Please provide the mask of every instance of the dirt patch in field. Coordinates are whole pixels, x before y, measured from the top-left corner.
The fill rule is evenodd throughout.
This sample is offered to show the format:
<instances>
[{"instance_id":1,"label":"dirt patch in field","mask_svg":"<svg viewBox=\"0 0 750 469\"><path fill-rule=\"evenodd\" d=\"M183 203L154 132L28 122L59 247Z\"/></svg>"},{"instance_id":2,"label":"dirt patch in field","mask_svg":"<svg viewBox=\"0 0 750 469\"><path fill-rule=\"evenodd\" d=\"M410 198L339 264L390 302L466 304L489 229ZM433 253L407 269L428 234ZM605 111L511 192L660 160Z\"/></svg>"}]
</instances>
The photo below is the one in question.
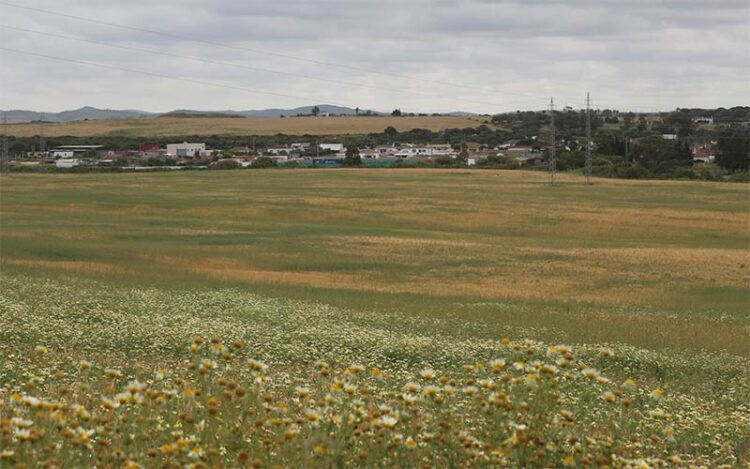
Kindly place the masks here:
<instances>
[{"instance_id":1,"label":"dirt patch in field","mask_svg":"<svg viewBox=\"0 0 750 469\"><path fill-rule=\"evenodd\" d=\"M26 238L34 238L55 239L70 240L74 241L79 240L97 240L102 238L100 236L90 232L80 231L75 231L69 232L65 231L45 232L39 231L35 232L31 231L15 230L9 230L0 232L1 237Z\"/></svg>"},{"instance_id":2,"label":"dirt patch in field","mask_svg":"<svg viewBox=\"0 0 750 469\"><path fill-rule=\"evenodd\" d=\"M479 248L488 246L488 244L456 240L446 240L402 237L374 236L337 236L328 238L334 243L368 244L390 246L406 246L410 247L427 246L469 247L475 247Z\"/></svg>"},{"instance_id":3,"label":"dirt patch in field","mask_svg":"<svg viewBox=\"0 0 750 469\"><path fill-rule=\"evenodd\" d=\"M668 248L612 248L590 249L579 248L565 249L539 248L520 248L520 252L572 256L571 260L562 262L561 267L585 265L602 267L613 276L617 274L643 281L656 280L665 275L674 280L692 281L705 285L721 285L734 286L746 284L744 278L750 270L750 251L731 249Z\"/></svg>"},{"instance_id":4,"label":"dirt patch in field","mask_svg":"<svg viewBox=\"0 0 750 469\"><path fill-rule=\"evenodd\" d=\"M602 304L639 303L657 297L660 289L656 286L633 289L613 289L610 295L602 295L600 291L581 291L581 280L571 280L578 277L560 274L535 277L528 271L523 275L494 275L490 269L468 268L445 269L443 277L437 277L427 272L423 275L388 275L375 271L353 271L336 273L313 271L281 271L257 268L232 259L222 258L199 260L167 256L148 257L150 261L179 268L198 275L204 275L223 280L257 283L284 284L363 291L421 294L433 296L450 296L463 295L484 298L514 298L533 299L558 298ZM472 279L456 278L468 274L476 274Z\"/></svg>"},{"instance_id":5,"label":"dirt patch in field","mask_svg":"<svg viewBox=\"0 0 750 469\"><path fill-rule=\"evenodd\" d=\"M224 280L264 283L306 285L330 288L336 288L343 284L356 284L362 282L362 276L356 273L332 273L313 271L280 271L261 269L256 268L235 260L222 258L202 260L193 260L185 258L169 256L155 256L148 259L158 263L178 267L190 272Z\"/></svg>"},{"instance_id":6,"label":"dirt patch in field","mask_svg":"<svg viewBox=\"0 0 750 469\"><path fill-rule=\"evenodd\" d=\"M113 266L108 264L96 262L76 261L51 261L39 260L17 259L5 259L1 262L24 267L35 267L49 269L54 269L74 271L96 272L105 273L126 273L129 272L125 269Z\"/></svg>"},{"instance_id":7,"label":"dirt patch in field","mask_svg":"<svg viewBox=\"0 0 750 469\"><path fill-rule=\"evenodd\" d=\"M197 229L184 228L180 229L172 229L167 231L170 233L179 236L196 236L215 235L219 236L224 235L238 234L237 232L225 230L209 229Z\"/></svg>"},{"instance_id":8,"label":"dirt patch in field","mask_svg":"<svg viewBox=\"0 0 750 469\"><path fill-rule=\"evenodd\" d=\"M653 228L655 226L660 226L674 228L687 228L693 230L698 227L705 229L714 229L718 231L725 231L732 228L746 228L750 218L743 214L708 211L662 209L641 209L619 208L617 209L598 209L594 211L579 211L566 213L566 219L579 223L598 224L631 224L636 223L640 226Z\"/></svg>"}]
</instances>

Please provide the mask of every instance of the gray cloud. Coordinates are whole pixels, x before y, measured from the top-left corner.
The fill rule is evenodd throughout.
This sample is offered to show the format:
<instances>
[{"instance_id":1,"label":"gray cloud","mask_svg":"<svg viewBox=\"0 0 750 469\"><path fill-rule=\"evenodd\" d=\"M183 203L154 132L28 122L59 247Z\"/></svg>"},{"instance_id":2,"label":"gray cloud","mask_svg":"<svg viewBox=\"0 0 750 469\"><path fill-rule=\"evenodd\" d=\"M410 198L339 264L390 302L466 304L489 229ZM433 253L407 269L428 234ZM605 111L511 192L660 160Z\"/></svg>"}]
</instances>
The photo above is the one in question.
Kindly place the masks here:
<instances>
[{"instance_id":1,"label":"gray cloud","mask_svg":"<svg viewBox=\"0 0 750 469\"><path fill-rule=\"evenodd\" d=\"M325 102L385 110L397 107L417 111L467 110L481 112L497 112L523 108L541 109L551 95L561 104L580 106L588 89L598 105L626 109L662 109L683 106L725 106L749 104L750 7L746 1L646 0L565 1L415 0L280 0L272 1L222 0L134 0L120 3L89 0L39 0L25 6L165 33L160 35L0 5L0 24L108 43L263 68L324 79L364 84L377 89L332 83L181 58L161 56L0 28L2 47L236 87L300 96L298 100L39 58L1 51L0 108L28 108L54 111L84 105L161 111L175 108L234 109L300 105ZM323 66L309 61L344 64L352 68ZM221 43L225 48L189 39ZM411 80L391 75L408 75Z\"/></svg>"}]
</instances>

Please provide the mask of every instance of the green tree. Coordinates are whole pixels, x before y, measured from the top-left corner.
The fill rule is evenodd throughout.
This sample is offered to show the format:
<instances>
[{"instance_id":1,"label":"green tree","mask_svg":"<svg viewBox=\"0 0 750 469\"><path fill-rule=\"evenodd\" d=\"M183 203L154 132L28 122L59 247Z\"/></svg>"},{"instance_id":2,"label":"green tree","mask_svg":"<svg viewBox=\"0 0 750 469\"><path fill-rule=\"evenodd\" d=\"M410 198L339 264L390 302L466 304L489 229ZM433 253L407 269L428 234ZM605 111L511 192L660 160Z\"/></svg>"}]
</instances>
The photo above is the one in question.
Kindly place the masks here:
<instances>
[{"instance_id":1,"label":"green tree","mask_svg":"<svg viewBox=\"0 0 750 469\"><path fill-rule=\"evenodd\" d=\"M251 163L251 168L269 168L276 167L277 165L276 161L269 157L258 157Z\"/></svg>"},{"instance_id":2,"label":"green tree","mask_svg":"<svg viewBox=\"0 0 750 469\"><path fill-rule=\"evenodd\" d=\"M397 129L393 126L389 126L384 129L384 134L386 137L386 143L390 143L394 142L395 138L398 133Z\"/></svg>"},{"instance_id":3,"label":"green tree","mask_svg":"<svg viewBox=\"0 0 750 469\"><path fill-rule=\"evenodd\" d=\"M434 164L435 166L444 167L448 167L455 166L456 162L457 161L453 158L449 156L439 156L434 160Z\"/></svg>"},{"instance_id":4,"label":"green tree","mask_svg":"<svg viewBox=\"0 0 750 469\"><path fill-rule=\"evenodd\" d=\"M343 166L353 167L354 166L362 166L362 160L360 155L358 146L354 144L349 144L346 148L346 153L345 157L342 162Z\"/></svg>"},{"instance_id":5,"label":"green tree","mask_svg":"<svg viewBox=\"0 0 750 469\"><path fill-rule=\"evenodd\" d=\"M750 166L750 133L739 131L726 131L718 138L718 147L719 153L716 159L716 163L720 166L733 172L741 170L748 170Z\"/></svg>"},{"instance_id":6,"label":"green tree","mask_svg":"<svg viewBox=\"0 0 750 469\"><path fill-rule=\"evenodd\" d=\"M689 147L686 151L686 142L678 140L666 140L659 136L653 136L641 139L635 146L633 153L635 160L645 167L645 168L658 173L668 172L678 166L687 166L692 164L692 157L690 156Z\"/></svg>"},{"instance_id":7,"label":"green tree","mask_svg":"<svg viewBox=\"0 0 750 469\"><path fill-rule=\"evenodd\" d=\"M461 145L457 160L462 163L466 163L468 160L469 155L468 150L468 146L465 142L461 144Z\"/></svg>"},{"instance_id":8,"label":"green tree","mask_svg":"<svg viewBox=\"0 0 750 469\"><path fill-rule=\"evenodd\" d=\"M313 116L316 116L320 113L320 109L317 105L312 108L311 112Z\"/></svg>"},{"instance_id":9,"label":"green tree","mask_svg":"<svg viewBox=\"0 0 750 469\"><path fill-rule=\"evenodd\" d=\"M401 116L403 115L401 110L399 109L394 109L391 114L393 116Z\"/></svg>"}]
</instances>

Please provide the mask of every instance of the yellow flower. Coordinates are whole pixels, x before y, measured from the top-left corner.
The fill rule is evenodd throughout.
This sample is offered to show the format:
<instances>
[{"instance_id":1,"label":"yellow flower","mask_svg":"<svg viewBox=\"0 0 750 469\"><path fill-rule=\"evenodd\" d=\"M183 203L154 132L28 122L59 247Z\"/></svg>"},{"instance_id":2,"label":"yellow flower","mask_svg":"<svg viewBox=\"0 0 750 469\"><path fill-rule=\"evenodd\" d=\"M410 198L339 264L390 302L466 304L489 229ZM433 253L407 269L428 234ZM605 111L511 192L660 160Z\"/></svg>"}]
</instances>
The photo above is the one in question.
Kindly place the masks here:
<instances>
[{"instance_id":1,"label":"yellow flower","mask_svg":"<svg viewBox=\"0 0 750 469\"><path fill-rule=\"evenodd\" d=\"M659 419L664 418L666 417L666 413L661 409L653 409L655 410L650 410L648 413L651 418Z\"/></svg>"},{"instance_id":2,"label":"yellow flower","mask_svg":"<svg viewBox=\"0 0 750 469\"><path fill-rule=\"evenodd\" d=\"M489 362L489 364L491 369L494 374L499 374L505 366L507 362L503 359L495 359Z\"/></svg>"},{"instance_id":3,"label":"yellow flower","mask_svg":"<svg viewBox=\"0 0 750 469\"><path fill-rule=\"evenodd\" d=\"M630 378L628 378L622 383L621 387L624 389L631 390L635 390L636 388L636 384L634 380Z\"/></svg>"},{"instance_id":4,"label":"yellow flower","mask_svg":"<svg viewBox=\"0 0 750 469\"><path fill-rule=\"evenodd\" d=\"M101 402L102 400L102 407L106 409L111 410L117 409L120 405L121 404L117 400L109 399L105 397L102 397Z\"/></svg>"},{"instance_id":5,"label":"yellow flower","mask_svg":"<svg viewBox=\"0 0 750 469\"><path fill-rule=\"evenodd\" d=\"M661 389L657 388L650 393L650 397L651 397L656 400L661 400L663 397L664 393Z\"/></svg>"},{"instance_id":6,"label":"yellow flower","mask_svg":"<svg viewBox=\"0 0 750 469\"><path fill-rule=\"evenodd\" d=\"M431 369L423 369L420 373L420 377L423 379L427 380L431 380L435 378L435 371Z\"/></svg>"},{"instance_id":7,"label":"yellow flower","mask_svg":"<svg viewBox=\"0 0 750 469\"><path fill-rule=\"evenodd\" d=\"M193 459L198 459L202 457L204 453L204 451L199 447L194 447L189 451L188 456Z\"/></svg>"},{"instance_id":8,"label":"yellow flower","mask_svg":"<svg viewBox=\"0 0 750 469\"><path fill-rule=\"evenodd\" d=\"M405 441L404 443L406 447L410 448L414 448L417 446L417 442L411 437L408 437Z\"/></svg>"},{"instance_id":9,"label":"yellow flower","mask_svg":"<svg viewBox=\"0 0 750 469\"><path fill-rule=\"evenodd\" d=\"M177 451L177 447L172 444L169 443L165 444L160 447L160 451L164 454L172 454L176 452Z\"/></svg>"},{"instance_id":10,"label":"yellow flower","mask_svg":"<svg viewBox=\"0 0 750 469\"><path fill-rule=\"evenodd\" d=\"M463 391L465 391L463 392L469 396L472 396L478 393L479 391L479 389L475 386L466 386Z\"/></svg>"},{"instance_id":11,"label":"yellow flower","mask_svg":"<svg viewBox=\"0 0 750 469\"><path fill-rule=\"evenodd\" d=\"M311 393L310 389L306 387L301 387L299 386L295 388L295 393L297 397L303 399L308 397L312 394Z\"/></svg>"},{"instance_id":12,"label":"yellow flower","mask_svg":"<svg viewBox=\"0 0 750 469\"><path fill-rule=\"evenodd\" d=\"M312 409L307 409L305 412L306 418L307 416L308 421L314 425L316 425L320 422L321 418L321 416L316 410Z\"/></svg>"},{"instance_id":13,"label":"yellow flower","mask_svg":"<svg viewBox=\"0 0 750 469\"><path fill-rule=\"evenodd\" d=\"M253 359L249 359L247 362L251 369L255 371L261 372L265 372L266 371L268 367L263 363L257 360Z\"/></svg>"},{"instance_id":14,"label":"yellow flower","mask_svg":"<svg viewBox=\"0 0 750 469\"><path fill-rule=\"evenodd\" d=\"M146 387L146 385L137 380L132 380L134 381L130 381L126 387L127 391L131 393L132 394L136 394L143 391Z\"/></svg>"},{"instance_id":15,"label":"yellow flower","mask_svg":"<svg viewBox=\"0 0 750 469\"><path fill-rule=\"evenodd\" d=\"M404 389L409 392L412 393L416 393L420 391L422 386L417 383L413 382L409 382L405 384Z\"/></svg>"},{"instance_id":16,"label":"yellow flower","mask_svg":"<svg viewBox=\"0 0 750 469\"><path fill-rule=\"evenodd\" d=\"M607 391L602 394L601 398L607 402L613 402L615 399L615 395L611 391Z\"/></svg>"},{"instance_id":17,"label":"yellow flower","mask_svg":"<svg viewBox=\"0 0 750 469\"><path fill-rule=\"evenodd\" d=\"M384 427L389 429L393 429L398 422L398 420L391 416L389 416L385 415L387 416L382 416L379 420L380 424Z\"/></svg>"},{"instance_id":18,"label":"yellow flower","mask_svg":"<svg viewBox=\"0 0 750 469\"><path fill-rule=\"evenodd\" d=\"M410 405L415 403L418 397L412 394L405 393L403 394L402 395L402 399L405 404Z\"/></svg>"},{"instance_id":19,"label":"yellow flower","mask_svg":"<svg viewBox=\"0 0 750 469\"><path fill-rule=\"evenodd\" d=\"M589 379L595 380L599 377L599 373L596 369L588 367L581 370L581 374L585 377Z\"/></svg>"},{"instance_id":20,"label":"yellow flower","mask_svg":"<svg viewBox=\"0 0 750 469\"><path fill-rule=\"evenodd\" d=\"M295 425L291 425L284 433L284 435L286 439L290 440L292 439L300 433L299 428Z\"/></svg>"},{"instance_id":21,"label":"yellow flower","mask_svg":"<svg viewBox=\"0 0 750 469\"><path fill-rule=\"evenodd\" d=\"M47 353L48 351L49 350L45 347L41 345L37 345L34 349L34 351L38 354L43 355Z\"/></svg>"},{"instance_id":22,"label":"yellow flower","mask_svg":"<svg viewBox=\"0 0 750 469\"><path fill-rule=\"evenodd\" d=\"M200 364L198 370L203 374L207 373L211 370L216 369L218 366L217 362L213 360L207 359L203 359Z\"/></svg>"}]
</instances>

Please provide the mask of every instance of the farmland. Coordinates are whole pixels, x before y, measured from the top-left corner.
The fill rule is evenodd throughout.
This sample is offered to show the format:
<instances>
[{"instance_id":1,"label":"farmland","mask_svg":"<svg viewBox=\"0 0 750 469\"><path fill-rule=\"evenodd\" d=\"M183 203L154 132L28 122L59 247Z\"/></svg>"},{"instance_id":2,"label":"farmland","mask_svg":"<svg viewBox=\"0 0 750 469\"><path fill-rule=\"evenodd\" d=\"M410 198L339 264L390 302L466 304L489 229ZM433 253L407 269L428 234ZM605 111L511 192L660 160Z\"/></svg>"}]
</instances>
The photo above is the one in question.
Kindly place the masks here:
<instances>
[{"instance_id":1,"label":"farmland","mask_svg":"<svg viewBox=\"0 0 750 469\"><path fill-rule=\"evenodd\" d=\"M44 123L44 134L49 137L72 136L82 137L109 136L170 137L179 136L242 135L273 135L281 133L291 135L334 135L375 133L382 132L385 127L392 126L401 132L418 128L436 131L446 128L457 128L476 127L484 122L480 117L428 116L409 116L403 117L373 116L371 117L308 117L262 118L200 117L166 117L77 121L53 123ZM27 137L39 134L39 123L12 123L8 125L8 134L18 137Z\"/></svg>"},{"instance_id":2,"label":"farmland","mask_svg":"<svg viewBox=\"0 0 750 469\"><path fill-rule=\"evenodd\" d=\"M48 459L75 465L219 464L228 466L435 465L676 465L750 465L750 296L748 186L735 184L606 180L587 187L573 175L561 175L559 184L550 188L543 173L518 171L322 170L219 171L142 174L14 175L1 179L0 352L7 357L0 379L0 439L7 448L4 460L35 465Z\"/></svg>"}]
</instances>

